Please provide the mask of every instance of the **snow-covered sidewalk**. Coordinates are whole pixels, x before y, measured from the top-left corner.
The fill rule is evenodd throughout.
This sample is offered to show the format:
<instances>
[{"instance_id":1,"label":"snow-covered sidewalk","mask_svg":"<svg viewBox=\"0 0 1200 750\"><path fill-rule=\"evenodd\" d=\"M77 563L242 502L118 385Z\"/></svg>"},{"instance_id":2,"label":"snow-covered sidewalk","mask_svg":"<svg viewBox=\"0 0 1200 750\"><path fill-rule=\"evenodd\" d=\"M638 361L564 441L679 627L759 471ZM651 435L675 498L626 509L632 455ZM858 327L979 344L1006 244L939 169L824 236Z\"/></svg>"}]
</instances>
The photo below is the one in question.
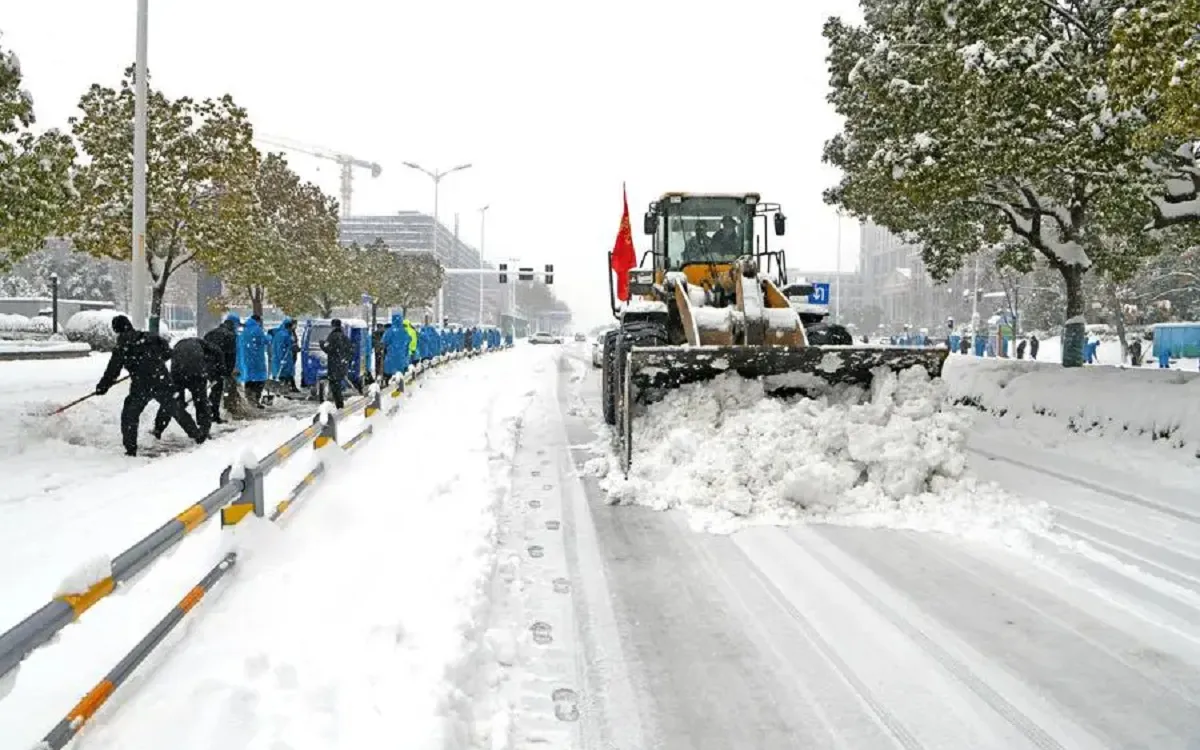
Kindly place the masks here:
<instances>
[{"instance_id":1,"label":"snow-covered sidewalk","mask_svg":"<svg viewBox=\"0 0 1200 750\"><path fill-rule=\"evenodd\" d=\"M171 576L175 599L230 547L240 552L237 568L96 717L78 739L78 748L309 748L394 746L408 748L463 746L472 732L476 667L483 654L489 591L496 562L496 512L505 495L523 409L542 392L534 380L553 386L553 376L532 377L537 370L553 369L552 359L536 350L520 349L454 365L427 378L407 395L395 417L379 424L374 438L336 464L329 477L276 524L249 518L232 534L215 529L187 539L164 567L188 560L187 573ZM121 649L112 638L104 658L84 658L71 670L32 673L49 660L30 659L12 695L0 701L0 725L19 748L33 744L166 608L120 595L71 628L113 627L112 613L124 613L126 634ZM79 658L77 639L42 650ZM137 587L152 586L154 571Z\"/></svg>"}]
</instances>

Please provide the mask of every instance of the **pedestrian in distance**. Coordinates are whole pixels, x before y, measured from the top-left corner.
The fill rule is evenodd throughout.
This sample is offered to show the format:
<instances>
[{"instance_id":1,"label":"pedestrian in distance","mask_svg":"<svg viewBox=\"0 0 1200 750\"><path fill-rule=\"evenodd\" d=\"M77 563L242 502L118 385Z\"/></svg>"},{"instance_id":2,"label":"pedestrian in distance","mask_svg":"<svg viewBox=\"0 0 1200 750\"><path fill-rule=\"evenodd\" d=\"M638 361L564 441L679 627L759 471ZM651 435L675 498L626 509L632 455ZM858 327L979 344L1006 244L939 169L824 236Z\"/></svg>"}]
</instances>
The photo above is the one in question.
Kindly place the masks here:
<instances>
[{"instance_id":1,"label":"pedestrian in distance","mask_svg":"<svg viewBox=\"0 0 1200 750\"><path fill-rule=\"evenodd\" d=\"M180 410L186 413L187 400L190 395L196 416L196 425L205 436L209 435L211 427L211 417L208 396L208 383L211 371L216 378L224 354L211 344L199 338L187 338L176 343L171 352L170 373ZM156 439L161 439L162 435L172 418L171 412L160 405L156 416L152 433Z\"/></svg>"},{"instance_id":2,"label":"pedestrian in distance","mask_svg":"<svg viewBox=\"0 0 1200 750\"><path fill-rule=\"evenodd\" d=\"M327 373L329 389L334 403L339 410L344 408L343 383L347 378L352 357L354 351L352 343L342 328L342 320L334 318L331 322L331 331L320 345L327 358Z\"/></svg>"},{"instance_id":3,"label":"pedestrian in distance","mask_svg":"<svg viewBox=\"0 0 1200 750\"><path fill-rule=\"evenodd\" d=\"M1137 367L1141 367L1143 354L1142 344L1140 338L1135 338L1133 342L1130 345L1129 350L1132 366Z\"/></svg>"},{"instance_id":4,"label":"pedestrian in distance","mask_svg":"<svg viewBox=\"0 0 1200 750\"><path fill-rule=\"evenodd\" d=\"M107 367L95 389L96 395L104 395L118 378L122 368L129 372L131 386L123 405L121 416L122 441L127 455L136 456L138 447L137 432L142 412L151 400L157 401L171 419L175 419L189 436L199 444L208 438L176 400L174 387L166 364L171 356L171 347L162 337L135 329L127 316L119 315L113 318L111 325L118 338Z\"/></svg>"},{"instance_id":5,"label":"pedestrian in distance","mask_svg":"<svg viewBox=\"0 0 1200 750\"><path fill-rule=\"evenodd\" d=\"M1022 339L1017 345L1016 352L1017 360L1024 360L1027 344L1026 340Z\"/></svg>"},{"instance_id":6,"label":"pedestrian in distance","mask_svg":"<svg viewBox=\"0 0 1200 750\"><path fill-rule=\"evenodd\" d=\"M1040 344L1039 340L1036 335L1031 335L1029 342L1030 359L1036 360L1038 355L1038 351Z\"/></svg>"}]
</instances>

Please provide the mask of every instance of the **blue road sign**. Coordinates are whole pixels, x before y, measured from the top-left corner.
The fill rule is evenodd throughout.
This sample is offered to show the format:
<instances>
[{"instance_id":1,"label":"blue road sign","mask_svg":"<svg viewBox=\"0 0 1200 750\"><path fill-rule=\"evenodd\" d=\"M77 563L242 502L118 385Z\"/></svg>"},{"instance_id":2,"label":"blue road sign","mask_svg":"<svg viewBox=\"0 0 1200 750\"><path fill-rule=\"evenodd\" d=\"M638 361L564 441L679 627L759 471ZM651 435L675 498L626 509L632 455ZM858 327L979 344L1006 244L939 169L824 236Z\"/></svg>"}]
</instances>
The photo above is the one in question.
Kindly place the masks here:
<instances>
[{"instance_id":1,"label":"blue road sign","mask_svg":"<svg viewBox=\"0 0 1200 750\"><path fill-rule=\"evenodd\" d=\"M830 301L830 283L812 283L813 291L808 297L809 304L824 305L828 305Z\"/></svg>"}]
</instances>

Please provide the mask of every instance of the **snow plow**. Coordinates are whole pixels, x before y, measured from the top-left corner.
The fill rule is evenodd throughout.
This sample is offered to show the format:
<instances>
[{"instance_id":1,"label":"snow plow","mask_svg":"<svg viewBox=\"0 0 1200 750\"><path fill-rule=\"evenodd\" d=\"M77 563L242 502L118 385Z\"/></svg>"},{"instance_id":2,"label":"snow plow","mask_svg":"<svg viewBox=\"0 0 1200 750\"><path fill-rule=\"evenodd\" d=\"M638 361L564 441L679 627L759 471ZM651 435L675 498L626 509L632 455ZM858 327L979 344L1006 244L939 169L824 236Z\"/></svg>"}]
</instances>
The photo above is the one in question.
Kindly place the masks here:
<instances>
[{"instance_id":1,"label":"snow plow","mask_svg":"<svg viewBox=\"0 0 1200 750\"><path fill-rule=\"evenodd\" d=\"M761 379L767 392L779 395L815 395L837 384L869 385L879 368L901 371L917 365L938 379L948 350L911 347L855 346L847 328L827 322L827 305L813 304L813 284L788 284L786 252L769 250L768 225L778 237L785 234L786 220L778 204L761 202L759 194L711 194L667 193L650 205L642 223L645 233L653 237L652 249L642 257L642 266L628 269L628 302L618 303L610 282L610 299L620 327L604 335L602 363L604 419L619 430L623 471L628 472L632 457L634 412L638 404L652 402L665 390L735 372L744 378Z\"/></svg>"}]
</instances>

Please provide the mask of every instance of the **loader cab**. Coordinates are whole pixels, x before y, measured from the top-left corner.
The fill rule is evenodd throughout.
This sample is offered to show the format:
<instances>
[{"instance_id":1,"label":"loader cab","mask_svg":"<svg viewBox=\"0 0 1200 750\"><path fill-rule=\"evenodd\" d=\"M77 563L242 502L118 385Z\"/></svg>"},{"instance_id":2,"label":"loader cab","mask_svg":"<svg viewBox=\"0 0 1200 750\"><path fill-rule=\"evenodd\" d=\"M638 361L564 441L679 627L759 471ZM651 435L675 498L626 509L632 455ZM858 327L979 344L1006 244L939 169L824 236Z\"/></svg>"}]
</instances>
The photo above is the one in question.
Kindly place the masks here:
<instances>
[{"instance_id":1,"label":"loader cab","mask_svg":"<svg viewBox=\"0 0 1200 750\"><path fill-rule=\"evenodd\" d=\"M643 221L643 230L653 238L652 251L656 281L661 284L667 272L683 272L690 283L702 285L708 280L727 271L732 263L741 258L756 258L761 268L765 259L769 272L776 266L781 274L785 268L781 252L772 253L767 250L765 225L769 216L773 216L775 234L784 234L785 220L777 204L762 203L758 194L708 194L666 193L658 201L651 203ZM755 222L761 216L764 222L761 247L755 240Z\"/></svg>"}]
</instances>

